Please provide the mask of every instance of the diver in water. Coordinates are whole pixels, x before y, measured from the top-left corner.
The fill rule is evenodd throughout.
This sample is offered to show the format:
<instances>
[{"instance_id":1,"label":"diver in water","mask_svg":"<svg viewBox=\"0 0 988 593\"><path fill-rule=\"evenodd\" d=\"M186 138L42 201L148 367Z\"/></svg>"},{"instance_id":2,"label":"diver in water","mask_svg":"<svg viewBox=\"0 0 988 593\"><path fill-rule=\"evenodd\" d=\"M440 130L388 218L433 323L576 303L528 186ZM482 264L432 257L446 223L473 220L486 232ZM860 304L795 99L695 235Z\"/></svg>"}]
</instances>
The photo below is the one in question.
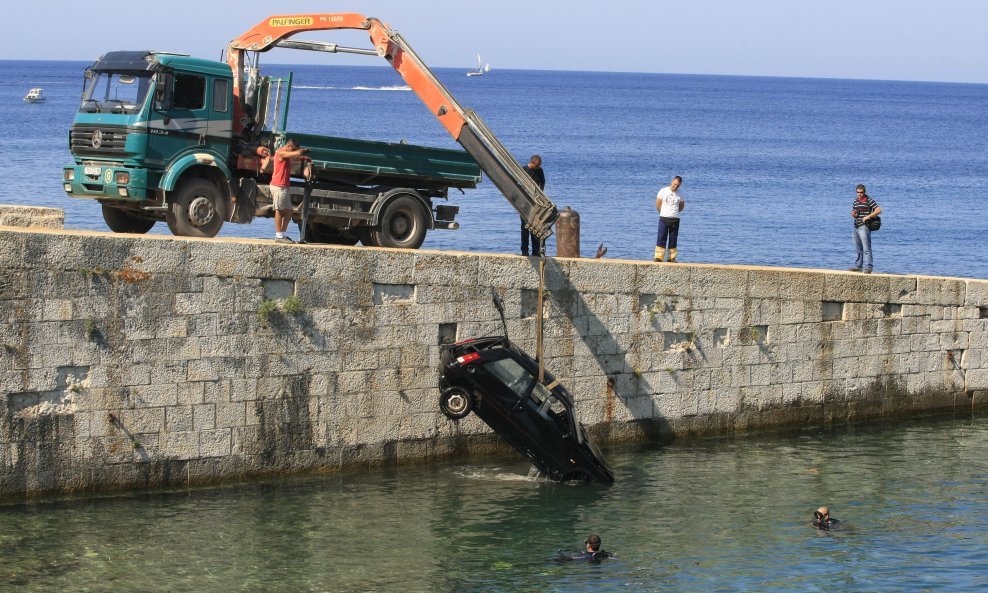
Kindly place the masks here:
<instances>
[{"instance_id":1,"label":"diver in water","mask_svg":"<svg viewBox=\"0 0 988 593\"><path fill-rule=\"evenodd\" d=\"M590 534L585 541L586 550L570 554L566 554L560 551L556 559L559 561L584 560L590 562L599 562L604 559L617 556L605 550L601 550L601 539L599 535L595 534Z\"/></svg>"},{"instance_id":2,"label":"diver in water","mask_svg":"<svg viewBox=\"0 0 988 593\"><path fill-rule=\"evenodd\" d=\"M825 530L829 530L841 521L830 517L829 508L825 506L823 506L814 511L814 516L812 524L816 529Z\"/></svg>"}]
</instances>

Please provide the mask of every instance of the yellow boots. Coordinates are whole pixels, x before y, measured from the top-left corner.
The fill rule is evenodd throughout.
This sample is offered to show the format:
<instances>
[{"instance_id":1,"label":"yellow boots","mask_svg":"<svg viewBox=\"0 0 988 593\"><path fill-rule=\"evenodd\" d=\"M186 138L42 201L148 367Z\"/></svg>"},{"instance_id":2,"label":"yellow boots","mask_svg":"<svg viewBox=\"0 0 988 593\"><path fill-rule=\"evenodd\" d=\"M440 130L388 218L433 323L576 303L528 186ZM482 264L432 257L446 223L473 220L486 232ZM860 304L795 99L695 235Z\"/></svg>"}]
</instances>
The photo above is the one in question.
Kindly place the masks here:
<instances>
[{"instance_id":1,"label":"yellow boots","mask_svg":"<svg viewBox=\"0 0 988 593\"><path fill-rule=\"evenodd\" d=\"M655 249L654 262L661 262L665 261L666 250L664 247L660 247L656 246ZM670 248L668 251L669 256L668 263L675 263L676 261L678 251L677 248Z\"/></svg>"}]
</instances>

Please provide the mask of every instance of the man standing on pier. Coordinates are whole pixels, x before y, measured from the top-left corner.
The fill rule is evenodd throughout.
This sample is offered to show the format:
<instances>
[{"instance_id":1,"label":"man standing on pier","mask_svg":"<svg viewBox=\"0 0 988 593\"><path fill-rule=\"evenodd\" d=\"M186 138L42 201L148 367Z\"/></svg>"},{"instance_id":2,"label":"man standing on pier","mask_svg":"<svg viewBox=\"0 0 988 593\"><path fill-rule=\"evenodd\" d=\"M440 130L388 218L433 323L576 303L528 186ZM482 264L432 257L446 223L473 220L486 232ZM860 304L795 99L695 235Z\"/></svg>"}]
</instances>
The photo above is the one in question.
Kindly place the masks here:
<instances>
[{"instance_id":1,"label":"man standing on pier","mask_svg":"<svg viewBox=\"0 0 988 593\"><path fill-rule=\"evenodd\" d=\"M856 197L852 205L851 215L854 221L853 237L855 242L857 255L855 265L848 271L861 272L871 274L873 267L873 258L871 242L872 221L881 214L882 210L874 200L867 195L865 185L859 184L856 188Z\"/></svg>"},{"instance_id":2,"label":"man standing on pier","mask_svg":"<svg viewBox=\"0 0 988 593\"><path fill-rule=\"evenodd\" d=\"M276 232L275 241L283 243L294 243L294 241L285 234L289 223L292 218L293 208L290 192L290 182L292 163L292 158L301 158L306 159L305 154L310 149L304 148L299 148L297 141L293 138L289 138L284 145L275 152L273 172L270 187L275 214L275 227Z\"/></svg>"},{"instance_id":3,"label":"man standing on pier","mask_svg":"<svg viewBox=\"0 0 988 593\"><path fill-rule=\"evenodd\" d=\"M531 255L538 257L541 253L541 246L538 238L530 233L526 226L524 219L521 219L521 253L524 257L529 255L529 243L531 243ZM539 188L540 190L544 190L545 184L545 176L544 171L541 166L542 162L540 155L533 155L528 163L523 169L529 175Z\"/></svg>"},{"instance_id":4,"label":"man standing on pier","mask_svg":"<svg viewBox=\"0 0 988 593\"><path fill-rule=\"evenodd\" d=\"M657 240L654 257L654 261L663 263L668 247L669 263L675 263L678 255L677 249L680 214L685 206L685 198L676 192L682 184L682 177L677 175L672 180L669 186L663 188L657 193L656 206L660 216Z\"/></svg>"}]
</instances>

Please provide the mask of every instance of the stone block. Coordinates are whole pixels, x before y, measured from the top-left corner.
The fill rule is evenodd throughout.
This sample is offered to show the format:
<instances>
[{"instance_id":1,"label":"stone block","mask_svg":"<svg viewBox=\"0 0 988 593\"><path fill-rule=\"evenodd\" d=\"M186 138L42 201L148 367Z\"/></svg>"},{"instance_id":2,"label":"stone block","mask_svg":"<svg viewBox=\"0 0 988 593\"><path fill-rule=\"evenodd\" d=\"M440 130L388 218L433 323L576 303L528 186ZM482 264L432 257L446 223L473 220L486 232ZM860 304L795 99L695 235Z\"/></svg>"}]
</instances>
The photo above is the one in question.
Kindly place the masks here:
<instances>
[{"instance_id":1,"label":"stone block","mask_svg":"<svg viewBox=\"0 0 988 593\"><path fill-rule=\"evenodd\" d=\"M216 406L212 404L193 405L193 429L197 431L211 430L216 428Z\"/></svg>"},{"instance_id":2,"label":"stone block","mask_svg":"<svg viewBox=\"0 0 988 593\"><path fill-rule=\"evenodd\" d=\"M916 301L922 304L945 305L964 305L966 301L966 289L969 281L919 276L917 278Z\"/></svg>"},{"instance_id":3,"label":"stone block","mask_svg":"<svg viewBox=\"0 0 988 593\"><path fill-rule=\"evenodd\" d=\"M413 282L418 285L442 285L475 286L479 284L478 270L479 262L479 257L475 255L420 251L415 253L414 260Z\"/></svg>"},{"instance_id":4,"label":"stone block","mask_svg":"<svg viewBox=\"0 0 988 593\"><path fill-rule=\"evenodd\" d=\"M9 273L22 267L25 263L24 255L26 238L28 235L16 232L0 229L0 266Z\"/></svg>"},{"instance_id":5,"label":"stone block","mask_svg":"<svg viewBox=\"0 0 988 593\"><path fill-rule=\"evenodd\" d=\"M206 430L198 430L196 431L199 436L199 455L202 457L225 457L230 455L232 450L232 440L231 429L225 428L224 429Z\"/></svg>"},{"instance_id":6,"label":"stone block","mask_svg":"<svg viewBox=\"0 0 988 593\"><path fill-rule=\"evenodd\" d=\"M128 434L156 433L165 429L165 408L136 408L123 410L119 411L117 426L118 428Z\"/></svg>"},{"instance_id":7,"label":"stone block","mask_svg":"<svg viewBox=\"0 0 988 593\"><path fill-rule=\"evenodd\" d=\"M913 277L894 276L889 278L889 293L887 302L899 304L912 303L917 303L917 279Z\"/></svg>"},{"instance_id":8,"label":"stone block","mask_svg":"<svg viewBox=\"0 0 988 593\"><path fill-rule=\"evenodd\" d=\"M164 430L167 432L184 432L193 430L193 407L186 405L170 406L165 408L165 425Z\"/></svg>"},{"instance_id":9,"label":"stone block","mask_svg":"<svg viewBox=\"0 0 988 593\"><path fill-rule=\"evenodd\" d=\"M56 229L62 229L64 225L64 213L63 209L33 206L9 205L0 205L0 227L14 227Z\"/></svg>"},{"instance_id":10,"label":"stone block","mask_svg":"<svg viewBox=\"0 0 988 593\"><path fill-rule=\"evenodd\" d=\"M637 264L636 269L636 281L635 285L638 292L642 294L651 294L668 296L677 295L712 296L707 294L691 291L690 279L693 271L699 268L689 265L675 265Z\"/></svg>"},{"instance_id":11,"label":"stone block","mask_svg":"<svg viewBox=\"0 0 988 593\"><path fill-rule=\"evenodd\" d=\"M136 387L131 390L131 395L134 402L141 407L154 408L169 406L174 406L178 404L178 389L177 384L148 384Z\"/></svg>"},{"instance_id":12,"label":"stone block","mask_svg":"<svg viewBox=\"0 0 988 593\"><path fill-rule=\"evenodd\" d=\"M829 275L823 273L808 271L784 270L784 276L780 278L778 289L780 298L786 300L809 301L824 301L824 285Z\"/></svg>"},{"instance_id":13,"label":"stone block","mask_svg":"<svg viewBox=\"0 0 988 593\"><path fill-rule=\"evenodd\" d=\"M866 275L855 273L835 273L826 274L823 290L823 300L830 301L887 303L889 292L889 277L882 275Z\"/></svg>"},{"instance_id":14,"label":"stone block","mask_svg":"<svg viewBox=\"0 0 988 593\"><path fill-rule=\"evenodd\" d=\"M965 300L964 304L971 307L988 307L988 280L966 280L965 293ZM2 236L0 236L0 242L2 242Z\"/></svg>"},{"instance_id":15,"label":"stone block","mask_svg":"<svg viewBox=\"0 0 988 593\"><path fill-rule=\"evenodd\" d=\"M590 293L611 294L620 289L628 290L635 286L637 270L637 265L623 262L596 260L569 260L569 282L566 288L584 295Z\"/></svg>"}]
</instances>

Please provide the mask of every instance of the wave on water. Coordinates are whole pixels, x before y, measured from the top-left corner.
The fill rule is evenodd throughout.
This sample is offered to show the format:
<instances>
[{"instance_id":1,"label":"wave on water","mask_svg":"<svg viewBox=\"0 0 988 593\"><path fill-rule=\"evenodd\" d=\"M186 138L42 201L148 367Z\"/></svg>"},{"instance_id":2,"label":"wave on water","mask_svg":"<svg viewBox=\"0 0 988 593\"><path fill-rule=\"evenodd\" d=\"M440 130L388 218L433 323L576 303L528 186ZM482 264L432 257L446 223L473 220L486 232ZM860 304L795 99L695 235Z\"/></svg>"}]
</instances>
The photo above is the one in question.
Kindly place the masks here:
<instances>
[{"instance_id":1,"label":"wave on water","mask_svg":"<svg viewBox=\"0 0 988 593\"><path fill-rule=\"evenodd\" d=\"M407 85L396 85L376 87L366 86L341 87L329 86L301 85L293 85L293 89L300 90L344 90L367 91L412 91L411 87Z\"/></svg>"},{"instance_id":2,"label":"wave on water","mask_svg":"<svg viewBox=\"0 0 988 593\"><path fill-rule=\"evenodd\" d=\"M540 473L536 472L529 472L527 475L518 473L511 473L504 471L499 468L486 468L482 469L468 468L454 471L453 474L463 478L473 480L492 481L515 482L526 482L535 483L552 481Z\"/></svg>"}]
</instances>

